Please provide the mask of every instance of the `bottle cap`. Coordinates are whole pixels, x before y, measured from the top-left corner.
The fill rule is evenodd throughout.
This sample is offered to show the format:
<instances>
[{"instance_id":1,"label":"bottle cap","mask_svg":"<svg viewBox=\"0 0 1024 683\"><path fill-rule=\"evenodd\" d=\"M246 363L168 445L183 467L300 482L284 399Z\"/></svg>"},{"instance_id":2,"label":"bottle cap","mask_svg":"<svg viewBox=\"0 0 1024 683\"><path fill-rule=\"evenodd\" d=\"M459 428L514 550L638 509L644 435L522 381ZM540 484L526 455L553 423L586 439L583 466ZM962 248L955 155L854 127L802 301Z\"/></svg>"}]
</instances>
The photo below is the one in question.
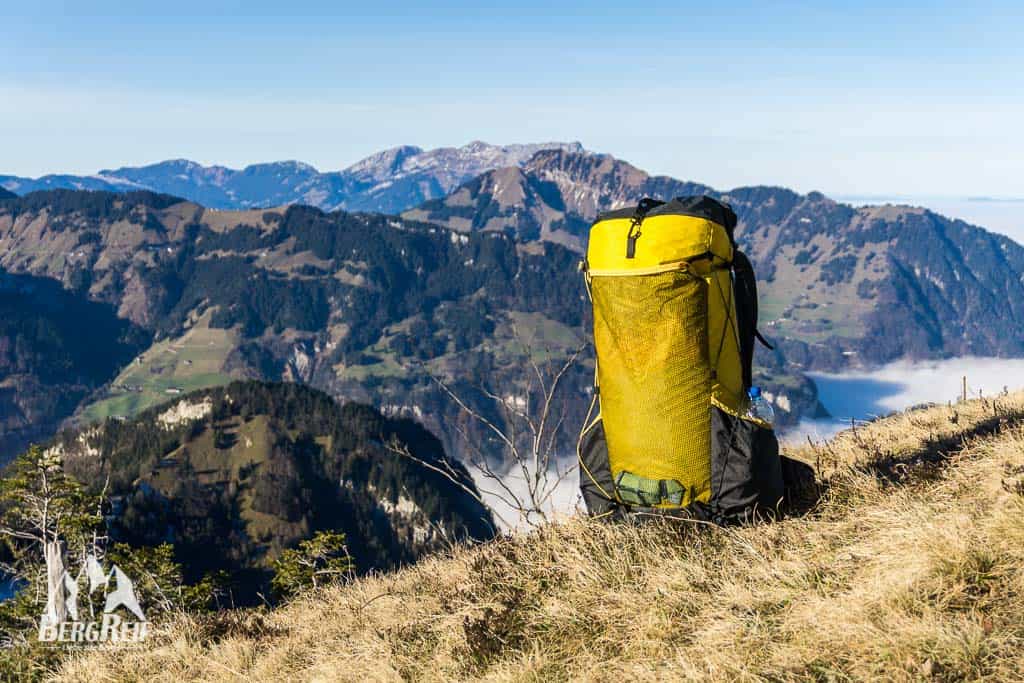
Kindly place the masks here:
<instances>
[{"instance_id":1,"label":"bottle cap","mask_svg":"<svg viewBox=\"0 0 1024 683\"><path fill-rule=\"evenodd\" d=\"M755 399L760 398L762 394L760 386L752 386L748 391L748 397L751 399Z\"/></svg>"}]
</instances>

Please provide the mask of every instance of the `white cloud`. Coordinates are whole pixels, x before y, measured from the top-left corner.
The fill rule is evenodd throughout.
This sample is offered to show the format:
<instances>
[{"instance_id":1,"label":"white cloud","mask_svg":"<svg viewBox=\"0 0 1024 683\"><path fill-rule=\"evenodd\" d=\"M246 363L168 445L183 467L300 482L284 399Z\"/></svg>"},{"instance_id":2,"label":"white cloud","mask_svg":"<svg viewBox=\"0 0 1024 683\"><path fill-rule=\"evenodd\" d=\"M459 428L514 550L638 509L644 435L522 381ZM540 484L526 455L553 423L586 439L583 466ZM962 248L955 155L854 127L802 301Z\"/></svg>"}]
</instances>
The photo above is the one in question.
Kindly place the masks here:
<instances>
[{"instance_id":1,"label":"white cloud","mask_svg":"<svg viewBox=\"0 0 1024 683\"><path fill-rule=\"evenodd\" d=\"M923 403L944 403L957 400L962 390L962 377L967 376L969 397L992 396L1006 389L1013 391L1024 389L1024 359L1011 359L965 357L931 362L899 361L874 370L838 374L810 373L818 386L820 401L835 418L823 420L807 420L784 436L787 441L803 441L808 434L814 438L825 438L848 426L851 418L859 420L870 419Z\"/></svg>"}]
</instances>

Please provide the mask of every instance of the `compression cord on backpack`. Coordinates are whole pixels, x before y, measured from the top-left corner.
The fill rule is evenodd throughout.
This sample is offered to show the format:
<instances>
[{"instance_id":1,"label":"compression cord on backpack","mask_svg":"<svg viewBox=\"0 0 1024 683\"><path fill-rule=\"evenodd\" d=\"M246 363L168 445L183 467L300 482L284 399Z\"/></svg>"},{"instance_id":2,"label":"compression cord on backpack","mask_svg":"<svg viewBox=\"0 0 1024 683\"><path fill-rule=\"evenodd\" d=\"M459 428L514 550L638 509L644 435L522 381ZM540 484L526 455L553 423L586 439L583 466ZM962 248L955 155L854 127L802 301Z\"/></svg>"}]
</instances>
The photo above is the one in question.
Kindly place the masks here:
<instances>
[{"instance_id":1,"label":"compression cord on backpack","mask_svg":"<svg viewBox=\"0 0 1024 683\"><path fill-rule=\"evenodd\" d=\"M756 339L769 350L774 350L774 346L767 341L756 328L754 334Z\"/></svg>"},{"instance_id":2,"label":"compression cord on backpack","mask_svg":"<svg viewBox=\"0 0 1024 683\"><path fill-rule=\"evenodd\" d=\"M737 349L741 347L738 327L733 319L733 294L730 290L730 296L727 298L717 277L713 277L714 282L724 309L726 316L722 329L722 334L718 346L714 362L714 372L717 372L725 340L729 329L731 329L736 339Z\"/></svg>"}]
</instances>

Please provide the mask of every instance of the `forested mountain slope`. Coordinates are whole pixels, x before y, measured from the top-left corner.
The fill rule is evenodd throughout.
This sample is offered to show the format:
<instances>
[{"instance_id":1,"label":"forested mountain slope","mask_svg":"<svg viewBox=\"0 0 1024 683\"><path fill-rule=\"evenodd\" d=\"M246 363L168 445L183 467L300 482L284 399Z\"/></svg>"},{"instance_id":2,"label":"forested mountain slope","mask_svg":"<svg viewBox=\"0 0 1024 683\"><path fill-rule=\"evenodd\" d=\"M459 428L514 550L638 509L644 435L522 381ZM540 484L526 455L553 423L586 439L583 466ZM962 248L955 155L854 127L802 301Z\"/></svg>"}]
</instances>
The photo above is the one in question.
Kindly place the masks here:
<instances>
[{"instance_id":1,"label":"forested mountain slope","mask_svg":"<svg viewBox=\"0 0 1024 683\"><path fill-rule=\"evenodd\" d=\"M476 499L448 478L388 449L387 444L407 448L417 458L440 467L447 458L438 439L410 419L387 419L372 407L356 404L337 405L329 396L301 385L235 382L227 386L196 392L142 412L130 420L110 420L85 429L64 432L47 447L61 454L65 470L96 494L105 488L113 504L109 524L113 539L147 547L170 541L190 583L213 571L228 571L235 600L254 602L257 589L266 592L273 561L286 549L322 530L342 531L358 572L394 568L459 540L487 540L496 533L492 516ZM470 491L476 489L466 469L448 461Z\"/></svg>"},{"instance_id":2,"label":"forested mountain slope","mask_svg":"<svg viewBox=\"0 0 1024 683\"><path fill-rule=\"evenodd\" d=\"M138 353L148 345L149 336L144 330L117 316L113 307L64 289L59 281L28 275L11 275L0 269L0 462L11 457L33 441L45 440L57 430L63 417L70 414L95 391L107 384Z\"/></svg>"},{"instance_id":3,"label":"forested mountain slope","mask_svg":"<svg viewBox=\"0 0 1024 683\"><path fill-rule=\"evenodd\" d=\"M244 212L217 212L166 195L93 193L60 190L0 202L0 268L57 281L80 298L102 304L149 335L148 348L122 367L107 392L85 407L81 420L130 415L177 392L226 383L235 377L305 382L339 397L371 402L393 413L415 416L452 445L460 422L458 406L435 385L435 376L498 419L497 408L482 390L521 397L531 379L525 358L564 360L583 342L582 326L587 311L575 253L556 245L522 242L497 234L462 235L425 224L374 214L326 213L307 207ZM566 425L580 424L592 375L585 361L568 374L565 395Z\"/></svg>"}]
</instances>

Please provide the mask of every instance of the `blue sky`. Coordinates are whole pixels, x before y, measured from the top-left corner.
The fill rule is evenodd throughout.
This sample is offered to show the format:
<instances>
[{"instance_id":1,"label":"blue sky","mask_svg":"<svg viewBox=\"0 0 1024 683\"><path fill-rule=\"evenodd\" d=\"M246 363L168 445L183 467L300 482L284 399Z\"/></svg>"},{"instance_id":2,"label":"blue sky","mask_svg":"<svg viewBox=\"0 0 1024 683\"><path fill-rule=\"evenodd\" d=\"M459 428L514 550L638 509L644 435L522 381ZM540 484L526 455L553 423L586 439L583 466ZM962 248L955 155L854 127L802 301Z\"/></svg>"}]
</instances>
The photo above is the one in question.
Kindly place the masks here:
<instances>
[{"instance_id":1,"label":"blue sky","mask_svg":"<svg viewBox=\"0 0 1024 683\"><path fill-rule=\"evenodd\" d=\"M376 150L400 144L458 145L477 138L497 143L578 139L589 148L614 154L647 170L727 188L747 184L774 184L838 194L1024 196L1024 10L1019 3L746 3L708 7L709 3L566 3L522 1L513 3L295 2L58 3L0 3L0 173L85 172L181 157L233 166L280 159L301 159L325 170L341 168Z\"/></svg>"}]
</instances>

